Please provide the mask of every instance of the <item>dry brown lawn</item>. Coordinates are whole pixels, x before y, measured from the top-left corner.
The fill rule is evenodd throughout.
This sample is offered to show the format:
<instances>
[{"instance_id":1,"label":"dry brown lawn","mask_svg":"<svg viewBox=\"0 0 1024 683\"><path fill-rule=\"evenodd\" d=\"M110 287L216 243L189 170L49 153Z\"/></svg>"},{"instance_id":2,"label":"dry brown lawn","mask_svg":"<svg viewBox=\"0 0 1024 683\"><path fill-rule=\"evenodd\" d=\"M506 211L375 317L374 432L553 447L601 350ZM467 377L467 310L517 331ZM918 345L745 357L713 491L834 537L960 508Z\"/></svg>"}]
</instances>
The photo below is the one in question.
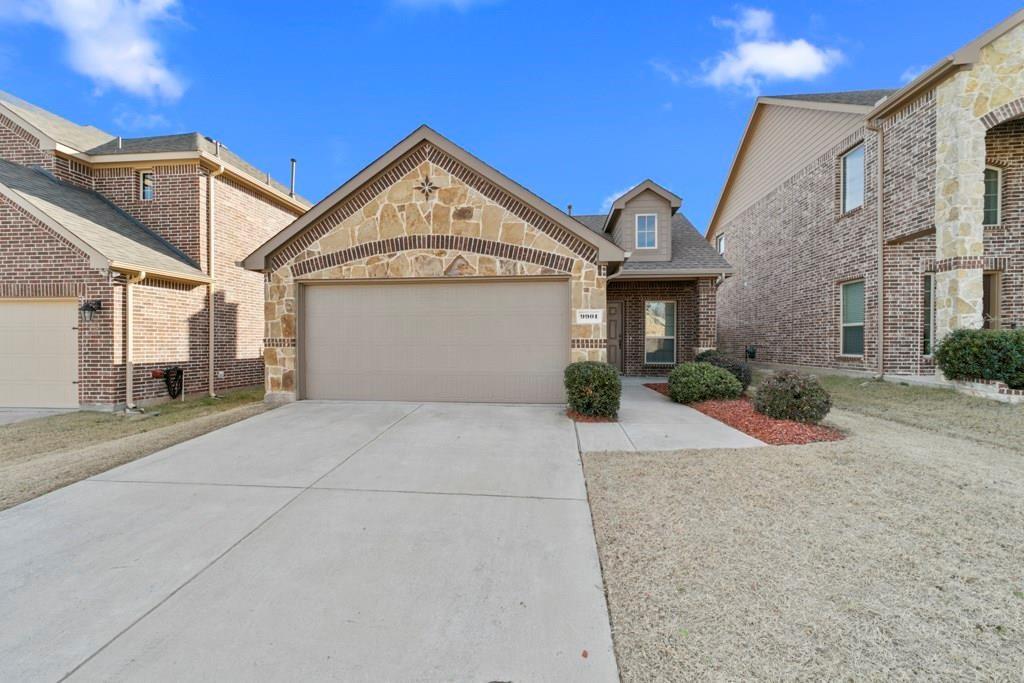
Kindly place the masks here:
<instances>
[{"instance_id":1,"label":"dry brown lawn","mask_svg":"<svg viewBox=\"0 0 1024 683\"><path fill-rule=\"evenodd\" d=\"M827 378L837 405L829 422L851 434L846 441L814 445L660 454L598 454L585 456L585 467L621 672L625 681L690 680L956 679L1023 680L1024 665L1024 407L1009 407L944 391Z\"/></svg>"},{"instance_id":2,"label":"dry brown lawn","mask_svg":"<svg viewBox=\"0 0 1024 683\"><path fill-rule=\"evenodd\" d=\"M228 391L220 399L202 398L161 404L140 415L127 416L120 414L93 412L78 412L54 415L8 425L0 426L0 511L80 480L264 411L263 392L260 388Z\"/></svg>"}]
</instances>

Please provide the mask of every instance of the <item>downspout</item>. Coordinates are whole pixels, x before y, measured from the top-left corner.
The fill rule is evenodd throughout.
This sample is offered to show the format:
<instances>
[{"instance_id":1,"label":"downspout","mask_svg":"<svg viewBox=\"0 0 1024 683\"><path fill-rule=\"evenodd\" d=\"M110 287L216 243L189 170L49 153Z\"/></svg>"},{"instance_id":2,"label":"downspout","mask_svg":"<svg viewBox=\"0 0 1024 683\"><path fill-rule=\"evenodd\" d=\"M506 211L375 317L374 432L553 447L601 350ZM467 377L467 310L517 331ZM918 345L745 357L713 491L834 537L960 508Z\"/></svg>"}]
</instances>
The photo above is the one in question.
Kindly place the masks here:
<instances>
[{"instance_id":1,"label":"downspout","mask_svg":"<svg viewBox=\"0 0 1024 683\"><path fill-rule=\"evenodd\" d=\"M208 289L208 392L211 397L216 397L215 384L216 375L215 360L215 294L216 290L215 279L215 222L215 178L224 172L225 168L221 166L208 174L208 270L207 274L210 278Z\"/></svg>"},{"instance_id":2,"label":"downspout","mask_svg":"<svg viewBox=\"0 0 1024 683\"><path fill-rule=\"evenodd\" d=\"M876 179L876 222L878 243L877 248L877 270L878 274L877 289L877 342L877 373L879 379L884 378L885 372L884 367L884 312L885 293L884 272L884 249L885 243L884 230L884 134L881 126L876 123L868 122L866 128L874 132L876 137L877 150Z\"/></svg>"},{"instance_id":3,"label":"downspout","mask_svg":"<svg viewBox=\"0 0 1024 683\"><path fill-rule=\"evenodd\" d=\"M146 272L140 272L135 275L126 276L125 295L126 317L125 352L126 410L132 410L136 408L134 399L133 384L134 361L133 300L134 285L144 280L146 276Z\"/></svg>"}]
</instances>

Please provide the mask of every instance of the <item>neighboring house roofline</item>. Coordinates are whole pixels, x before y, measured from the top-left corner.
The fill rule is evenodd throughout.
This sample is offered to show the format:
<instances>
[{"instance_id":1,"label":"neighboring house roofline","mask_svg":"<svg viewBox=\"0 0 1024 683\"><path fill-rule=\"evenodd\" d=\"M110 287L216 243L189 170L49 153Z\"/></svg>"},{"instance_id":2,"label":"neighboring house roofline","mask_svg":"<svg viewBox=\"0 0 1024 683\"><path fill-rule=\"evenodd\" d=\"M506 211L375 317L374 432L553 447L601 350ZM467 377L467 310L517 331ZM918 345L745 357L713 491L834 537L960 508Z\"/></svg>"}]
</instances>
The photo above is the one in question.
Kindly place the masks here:
<instances>
[{"instance_id":1,"label":"neighboring house roofline","mask_svg":"<svg viewBox=\"0 0 1024 683\"><path fill-rule=\"evenodd\" d=\"M717 224L717 220L727 198L729 190L743 152L747 145L755 120L759 114L763 105L762 98L758 97L747 121L731 163L714 209L705 237L708 242L712 241Z\"/></svg>"},{"instance_id":2,"label":"neighboring house roofline","mask_svg":"<svg viewBox=\"0 0 1024 683\"><path fill-rule=\"evenodd\" d=\"M625 259L623 250L612 242L588 229L573 218L501 173L472 154L449 140L426 125L422 125L379 157L244 259L242 263L245 268L258 271L265 270L267 257L331 211L338 203L371 180L418 145L424 142L434 145L489 181L500 187L560 226L598 249L598 259L605 262L621 262Z\"/></svg>"},{"instance_id":3,"label":"neighboring house roofline","mask_svg":"<svg viewBox=\"0 0 1024 683\"><path fill-rule=\"evenodd\" d=\"M681 207L682 199L677 195L650 179L646 179L624 193L614 201L607 216L603 231L606 233L610 231L628 202L645 191L650 191L666 199L670 205L672 215Z\"/></svg>"},{"instance_id":4,"label":"neighboring house roofline","mask_svg":"<svg viewBox=\"0 0 1024 683\"><path fill-rule=\"evenodd\" d=\"M1024 8L1015 12L1001 22L946 57L937 62L903 87L873 107L867 115L868 120L876 120L892 112L915 98L923 92L930 89L956 71L975 64L983 48L1024 22Z\"/></svg>"}]
</instances>

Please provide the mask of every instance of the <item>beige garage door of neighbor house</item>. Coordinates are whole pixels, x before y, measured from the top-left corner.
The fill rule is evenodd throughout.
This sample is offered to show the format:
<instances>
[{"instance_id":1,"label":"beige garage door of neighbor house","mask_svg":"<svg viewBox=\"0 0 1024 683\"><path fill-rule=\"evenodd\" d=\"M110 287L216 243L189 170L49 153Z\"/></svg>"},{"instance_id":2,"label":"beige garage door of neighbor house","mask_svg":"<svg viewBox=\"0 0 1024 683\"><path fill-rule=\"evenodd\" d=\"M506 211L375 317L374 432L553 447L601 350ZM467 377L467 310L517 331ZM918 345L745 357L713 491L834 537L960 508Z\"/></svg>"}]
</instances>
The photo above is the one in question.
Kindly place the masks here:
<instances>
[{"instance_id":1,"label":"beige garage door of neighbor house","mask_svg":"<svg viewBox=\"0 0 1024 683\"><path fill-rule=\"evenodd\" d=\"M75 300L0 300L0 407L75 408L79 406L77 387L77 340L78 308Z\"/></svg>"},{"instance_id":2,"label":"beige garage door of neighbor house","mask_svg":"<svg viewBox=\"0 0 1024 683\"><path fill-rule=\"evenodd\" d=\"M301 397L309 399L547 403L564 403L562 371L569 361L570 287L568 281L516 281L304 285L300 352L303 371Z\"/></svg>"}]
</instances>

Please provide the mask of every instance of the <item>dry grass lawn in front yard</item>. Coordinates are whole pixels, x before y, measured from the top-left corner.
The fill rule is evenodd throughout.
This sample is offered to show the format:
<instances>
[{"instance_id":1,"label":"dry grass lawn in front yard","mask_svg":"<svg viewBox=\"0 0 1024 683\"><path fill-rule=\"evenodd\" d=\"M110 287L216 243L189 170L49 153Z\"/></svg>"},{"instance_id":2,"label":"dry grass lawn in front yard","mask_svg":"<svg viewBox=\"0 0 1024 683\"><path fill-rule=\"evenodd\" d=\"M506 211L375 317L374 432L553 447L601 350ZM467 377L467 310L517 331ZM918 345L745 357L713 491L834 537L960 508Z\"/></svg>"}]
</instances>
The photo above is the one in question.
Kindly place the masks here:
<instances>
[{"instance_id":1,"label":"dry grass lawn in front yard","mask_svg":"<svg viewBox=\"0 0 1024 683\"><path fill-rule=\"evenodd\" d=\"M976 678L1019 681L1024 663L1024 409L939 390L826 377L836 407L828 421L851 434L845 441L796 446L654 454L597 454L585 456L585 468L620 666L625 680Z\"/></svg>"},{"instance_id":2,"label":"dry grass lawn in front yard","mask_svg":"<svg viewBox=\"0 0 1024 683\"><path fill-rule=\"evenodd\" d=\"M0 426L0 510L4 509L101 472L264 411L268 408L263 402L263 387L225 391L221 398L203 397L165 403L148 408L145 414L127 416L123 414L85 411L61 414Z\"/></svg>"}]
</instances>

